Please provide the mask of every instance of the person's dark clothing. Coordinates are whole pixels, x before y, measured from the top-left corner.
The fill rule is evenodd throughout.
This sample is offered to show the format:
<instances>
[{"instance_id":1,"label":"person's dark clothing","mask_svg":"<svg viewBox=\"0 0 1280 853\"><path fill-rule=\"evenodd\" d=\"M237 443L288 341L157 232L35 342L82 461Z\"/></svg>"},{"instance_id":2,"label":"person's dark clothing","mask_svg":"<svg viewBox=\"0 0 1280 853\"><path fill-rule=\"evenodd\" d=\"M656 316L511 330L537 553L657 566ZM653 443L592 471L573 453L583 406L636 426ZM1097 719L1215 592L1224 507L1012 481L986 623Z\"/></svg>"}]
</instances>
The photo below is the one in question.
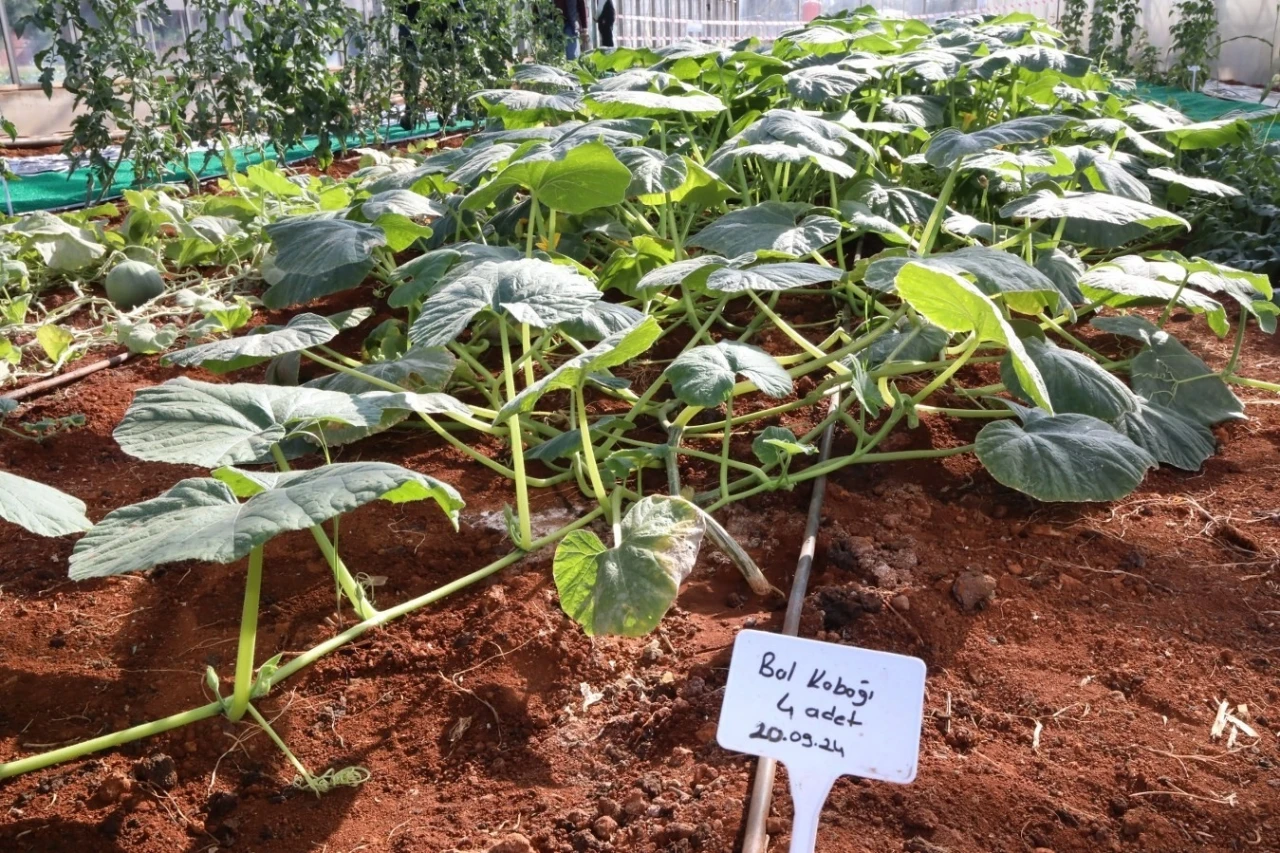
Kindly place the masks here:
<instances>
[{"instance_id":1,"label":"person's dark clothing","mask_svg":"<svg viewBox=\"0 0 1280 853\"><path fill-rule=\"evenodd\" d=\"M611 48L615 46L614 41L613 29L616 21L616 13L613 0L605 0L604 4L596 21L599 34L601 47Z\"/></svg>"},{"instance_id":2,"label":"person's dark clothing","mask_svg":"<svg viewBox=\"0 0 1280 853\"><path fill-rule=\"evenodd\" d=\"M585 0L555 0L555 6L564 21L564 27L566 58L571 60L577 58L579 45L578 31L585 28L589 19Z\"/></svg>"}]
</instances>

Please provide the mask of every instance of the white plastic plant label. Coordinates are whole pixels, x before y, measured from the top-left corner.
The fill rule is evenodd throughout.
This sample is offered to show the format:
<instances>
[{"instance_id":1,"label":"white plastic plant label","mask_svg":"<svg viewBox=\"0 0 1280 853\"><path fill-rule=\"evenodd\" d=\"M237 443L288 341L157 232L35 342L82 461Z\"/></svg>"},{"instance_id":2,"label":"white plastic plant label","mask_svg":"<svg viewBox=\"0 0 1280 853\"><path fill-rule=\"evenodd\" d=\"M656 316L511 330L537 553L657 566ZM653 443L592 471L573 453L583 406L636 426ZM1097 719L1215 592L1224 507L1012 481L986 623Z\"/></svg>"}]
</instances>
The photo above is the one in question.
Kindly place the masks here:
<instances>
[{"instance_id":1,"label":"white plastic plant label","mask_svg":"<svg viewBox=\"0 0 1280 853\"><path fill-rule=\"evenodd\" d=\"M726 749L777 759L787 767L795 813L790 853L808 853L814 850L819 815L833 782L844 774L902 784L910 783L916 776L922 721L926 665L918 658L746 629L736 637L716 740Z\"/></svg>"}]
</instances>

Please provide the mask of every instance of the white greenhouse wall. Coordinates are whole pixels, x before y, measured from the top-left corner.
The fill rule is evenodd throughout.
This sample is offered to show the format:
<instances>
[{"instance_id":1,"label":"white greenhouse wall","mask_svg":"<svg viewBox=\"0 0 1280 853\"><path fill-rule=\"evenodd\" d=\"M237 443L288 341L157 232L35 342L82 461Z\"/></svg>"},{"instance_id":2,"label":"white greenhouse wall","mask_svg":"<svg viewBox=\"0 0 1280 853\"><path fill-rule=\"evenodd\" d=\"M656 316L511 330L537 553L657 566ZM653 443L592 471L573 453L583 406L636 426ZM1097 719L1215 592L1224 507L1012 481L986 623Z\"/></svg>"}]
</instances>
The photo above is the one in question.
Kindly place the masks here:
<instances>
[{"instance_id":1,"label":"white greenhouse wall","mask_svg":"<svg viewBox=\"0 0 1280 853\"><path fill-rule=\"evenodd\" d=\"M1277 16L1280 12L1280 4L1269 0L1222 0L1218 4L1219 38L1224 41L1216 68L1211 70L1209 77L1225 80L1235 80L1252 85L1265 85L1280 69L1280 54L1275 43L1280 37L1277 27ZM1169 29L1176 0L1143 0L1143 26L1151 43L1160 51L1161 59L1166 66L1172 58L1168 52L1171 42ZM1257 39L1271 41L1270 45Z\"/></svg>"}]
</instances>

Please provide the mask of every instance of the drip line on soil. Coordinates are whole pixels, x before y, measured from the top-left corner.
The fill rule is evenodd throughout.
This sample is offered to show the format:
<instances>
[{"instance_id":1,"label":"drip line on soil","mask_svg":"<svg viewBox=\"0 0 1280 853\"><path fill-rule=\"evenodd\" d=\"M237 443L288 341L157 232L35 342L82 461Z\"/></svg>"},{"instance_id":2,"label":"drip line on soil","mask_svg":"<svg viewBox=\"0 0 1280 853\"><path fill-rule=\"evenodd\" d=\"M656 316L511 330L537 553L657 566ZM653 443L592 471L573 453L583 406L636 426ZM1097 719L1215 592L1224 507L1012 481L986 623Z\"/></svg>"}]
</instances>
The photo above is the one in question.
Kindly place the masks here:
<instances>
[{"instance_id":1,"label":"drip line on soil","mask_svg":"<svg viewBox=\"0 0 1280 853\"><path fill-rule=\"evenodd\" d=\"M785 613L782 631L784 635L797 636L804 602L816 548L816 541L826 489L827 475L823 474L815 479L802 543ZM749 802L742 849L742 853L764 853L767 846L766 822L771 803L777 760L761 756L757 762L754 782ZM822 433L818 465L828 460L833 444L835 421L833 420ZM839 410L840 394L838 387L830 393L832 414Z\"/></svg>"}]
</instances>

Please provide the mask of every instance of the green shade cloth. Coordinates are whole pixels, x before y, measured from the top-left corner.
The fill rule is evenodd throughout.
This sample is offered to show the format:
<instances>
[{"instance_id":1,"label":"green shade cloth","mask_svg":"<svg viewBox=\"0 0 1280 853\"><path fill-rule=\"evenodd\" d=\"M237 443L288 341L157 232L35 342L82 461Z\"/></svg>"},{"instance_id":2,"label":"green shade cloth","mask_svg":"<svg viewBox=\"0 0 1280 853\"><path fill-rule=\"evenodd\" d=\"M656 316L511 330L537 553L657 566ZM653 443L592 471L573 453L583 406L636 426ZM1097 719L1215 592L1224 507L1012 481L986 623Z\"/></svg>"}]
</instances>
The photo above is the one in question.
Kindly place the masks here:
<instances>
[{"instance_id":1,"label":"green shade cloth","mask_svg":"<svg viewBox=\"0 0 1280 853\"><path fill-rule=\"evenodd\" d=\"M84 206L90 170L83 167L68 175L65 171L48 172L7 181L7 189L14 214L42 210L58 210ZM377 141L387 143L393 143L435 135L442 131L441 123L433 120L407 131L396 125ZM207 160L202 152L188 156L188 163L202 181L226 175L221 158L215 155ZM111 189L105 199L119 198L124 190L134 187L134 174L131 161L125 161L118 170ZM314 137L309 137L301 144L285 151L285 162L296 162L313 156L318 140ZM242 171L250 165L262 162L263 157L257 149L241 148L233 152L237 169ZM374 140L370 137L354 136L347 139L348 148L371 144ZM473 126L473 122L461 121L443 130L466 130ZM176 168L172 171L175 182L185 182L185 175ZM8 207L0 191L0 213L7 212ZM275 160L274 152L268 151L267 160Z\"/></svg>"},{"instance_id":2,"label":"green shade cloth","mask_svg":"<svg viewBox=\"0 0 1280 853\"><path fill-rule=\"evenodd\" d=\"M1275 116L1275 110L1265 104L1224 99L1175 87L1144 84L1138 84L1136 94L1141 98L1172 106L1197 122L1213 121L1232 113L1239 113L1241 117L1250 119L1259 133L1271 139L1280 139L1280 117ZM1262 114L1255 118L1252 113Z\"/></svg>"}]
</instances>

